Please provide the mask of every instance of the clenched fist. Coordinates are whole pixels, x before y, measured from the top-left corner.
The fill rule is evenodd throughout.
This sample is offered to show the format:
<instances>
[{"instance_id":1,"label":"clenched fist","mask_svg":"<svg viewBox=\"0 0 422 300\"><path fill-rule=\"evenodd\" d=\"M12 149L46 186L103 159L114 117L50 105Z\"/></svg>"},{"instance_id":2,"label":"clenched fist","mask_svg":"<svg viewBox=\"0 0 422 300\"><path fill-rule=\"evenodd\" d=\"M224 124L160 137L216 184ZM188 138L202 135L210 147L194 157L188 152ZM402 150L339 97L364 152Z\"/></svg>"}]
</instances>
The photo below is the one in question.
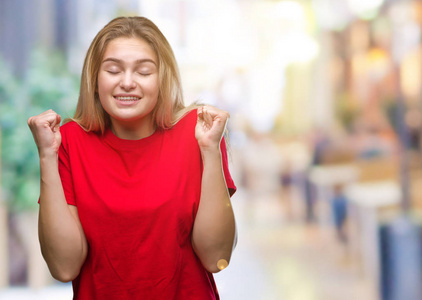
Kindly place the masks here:
<instances>
[{"instance_id":1,"label":"clenched fist","mask_svg":"<svg viewBox=\"0 0 422 300\"><path fill-rule=\"evenodd\" d=\"M61 116L56 113L51 109L36 116L30 117L28 120L28 125L30 128L32 133L39 152L40 157L47 155L57 155L61 141L61 136L59 128L60 128Z\"/></svg>"},{"instance_id":2,"label":"clenched fist","mask_svg":"<svg viewBox=\"0 0 422 300\"><path fill-rule=\"evenodd\" d=\"M195 136L197 140L201 150L215 149L219 149L219 145L226 127L227 122L229 118L229 113L212 106L203 106L198 108L197 115L198 115L197 122L195 130Z\"/></svg>"}]
</instances>

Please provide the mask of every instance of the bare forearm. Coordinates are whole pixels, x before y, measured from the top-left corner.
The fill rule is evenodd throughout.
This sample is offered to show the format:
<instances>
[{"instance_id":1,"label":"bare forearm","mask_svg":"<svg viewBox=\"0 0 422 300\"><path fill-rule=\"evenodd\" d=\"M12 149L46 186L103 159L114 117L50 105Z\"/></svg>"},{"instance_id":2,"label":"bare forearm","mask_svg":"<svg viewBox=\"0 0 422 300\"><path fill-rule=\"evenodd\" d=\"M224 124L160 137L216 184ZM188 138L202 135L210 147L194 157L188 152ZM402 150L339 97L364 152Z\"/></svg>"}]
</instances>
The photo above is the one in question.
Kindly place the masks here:
<instances>
[{"instance_id":1,"label":"bare forearm","mask_svg":"<svg viewBox=\"0 0 422 300\"><path fill-rule=\"evenodd\" d=\"M87 246L82 229L77 223L66 202L58 170L58 161L57 156L40 155L41 185L39 217L39 237L42 253L53 276L60 281L69 281L78 275L80 269L85 259Z\"/></svg>"},{"instance_id":2,"label":"bare forearm","mask_svg":"<svg viewBox=\"0 0 422 300\"><path fill-rule=\"evenodd\" d=\"M236 231L235 220L222 168L220 149L213 150L202 154L204 166L202 181L200 202L194 225L192 239L192 243L196 253L207 270L211 272L217 272L221 270L225 262L229 263L235 239ZM219 261L223 264L219 268L217 265Z\"/></svg>"}]
</instances>

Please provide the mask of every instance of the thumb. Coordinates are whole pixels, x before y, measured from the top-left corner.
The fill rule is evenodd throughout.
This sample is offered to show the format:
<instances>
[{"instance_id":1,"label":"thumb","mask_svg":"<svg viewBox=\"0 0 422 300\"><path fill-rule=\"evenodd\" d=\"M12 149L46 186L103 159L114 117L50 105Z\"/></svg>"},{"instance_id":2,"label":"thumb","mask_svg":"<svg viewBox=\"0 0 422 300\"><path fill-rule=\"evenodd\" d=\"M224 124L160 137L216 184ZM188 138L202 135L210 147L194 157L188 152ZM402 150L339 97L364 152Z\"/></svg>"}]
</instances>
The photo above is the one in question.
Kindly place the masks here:
<instances>
[{"instance_id":1,"label":"thumb","mask_svg":"<svg viewBox=\"0 0 422 300\"><path fill-rule=\"evenodd\" d=\"M59 132L60 130L60 124L56 124L52 129L53 132Z\"/></svg>"}]
</instances>

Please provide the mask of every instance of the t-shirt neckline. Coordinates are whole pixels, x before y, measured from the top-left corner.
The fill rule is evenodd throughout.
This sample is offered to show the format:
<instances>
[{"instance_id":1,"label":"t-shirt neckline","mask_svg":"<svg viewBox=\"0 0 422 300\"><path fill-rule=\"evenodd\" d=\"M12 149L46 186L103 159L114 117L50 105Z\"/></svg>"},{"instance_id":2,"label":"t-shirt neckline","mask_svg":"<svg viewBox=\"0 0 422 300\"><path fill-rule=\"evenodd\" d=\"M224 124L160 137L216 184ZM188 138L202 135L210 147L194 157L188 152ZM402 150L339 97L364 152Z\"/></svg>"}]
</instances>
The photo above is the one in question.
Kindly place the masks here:
<instances>
[{"instance_id":1,"label":"t-shirt neckline","mask_svg":"<svg viewBox=\"0 0 422 300\"><path fill-rule=\"evenodd\" d=\"M125 149L133 149L152 141L156 139L156 137L160 135L161 130L157 129L149 136L136 140L132 140L124 139L120 138L113 133L111 129L112 128L107 128L104 134L104 138L108 143L114 147Z\"/></svg>"}]
</instances>

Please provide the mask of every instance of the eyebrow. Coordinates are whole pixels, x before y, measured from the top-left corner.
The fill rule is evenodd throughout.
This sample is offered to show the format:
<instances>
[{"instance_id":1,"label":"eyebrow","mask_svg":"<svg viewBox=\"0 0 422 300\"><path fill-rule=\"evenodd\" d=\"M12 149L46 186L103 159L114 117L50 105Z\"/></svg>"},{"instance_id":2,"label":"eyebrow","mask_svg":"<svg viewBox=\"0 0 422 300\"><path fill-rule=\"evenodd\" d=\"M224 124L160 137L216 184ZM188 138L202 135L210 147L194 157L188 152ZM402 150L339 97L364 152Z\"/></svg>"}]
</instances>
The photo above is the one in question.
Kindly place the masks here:
<instances>
[{"instance_id":1,"label":"eyebrow","mask_svg":"<svg viewBox=\"0 0 422 300\"><path fill-rule=\"evenodd\" d=\"M119 64L123 64L123 61L119 59L110 57L103 60L102 63L109 62L114 62ZM155 65L156 65L155 61L151 59L146 58L144 59L140 59L135 61L136 64L140 64L148 62L153 63Z\"/></svg>"}]
</instances>

